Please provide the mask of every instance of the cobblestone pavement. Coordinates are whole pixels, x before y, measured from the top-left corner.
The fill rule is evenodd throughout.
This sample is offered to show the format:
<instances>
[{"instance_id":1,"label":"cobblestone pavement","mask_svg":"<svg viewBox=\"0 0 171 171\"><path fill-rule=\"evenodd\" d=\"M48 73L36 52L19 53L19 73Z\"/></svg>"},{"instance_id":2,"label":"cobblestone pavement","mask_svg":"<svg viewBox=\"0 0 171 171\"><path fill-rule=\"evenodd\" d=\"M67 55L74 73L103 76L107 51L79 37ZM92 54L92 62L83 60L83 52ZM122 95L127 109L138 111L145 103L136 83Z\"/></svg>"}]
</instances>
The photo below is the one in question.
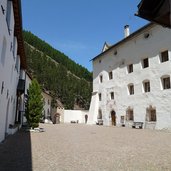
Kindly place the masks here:
<instances>
[{"instance_id":1,"label":"cobblestone pavement","mask_svg":"<svg viewBox=\"0 0 171 171\"><path fill-rule=\"evenodd\" d=\"M74 124L66 124L54 125L42 124L39 126L44 128L46 132L38 133L28 133L20 131L20 132L8 138L4 143L0 144L0 171L171 171L171 133L166 132L138 129L134 129L114 127L93 126Z\"/></svg>"}]
</instances>

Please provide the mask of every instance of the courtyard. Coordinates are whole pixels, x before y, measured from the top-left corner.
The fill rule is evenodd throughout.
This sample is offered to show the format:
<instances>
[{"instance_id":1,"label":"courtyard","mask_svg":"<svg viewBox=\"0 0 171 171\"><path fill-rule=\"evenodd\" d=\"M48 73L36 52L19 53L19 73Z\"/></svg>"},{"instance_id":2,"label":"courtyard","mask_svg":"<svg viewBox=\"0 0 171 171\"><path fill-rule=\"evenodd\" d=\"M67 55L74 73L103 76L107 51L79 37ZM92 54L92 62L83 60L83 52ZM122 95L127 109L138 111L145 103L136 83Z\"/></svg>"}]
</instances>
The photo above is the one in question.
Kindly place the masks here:
<instances>
[{"instance_id":1,"label":"courtyard","mask_svg":"<svg viewBox=\"0 0 171 171\"><path fill-rule=\"evenodd\" d=\"M56 125L48 124L41 124L40 127L45 129L45 132L40 133L20 131L14 135L8 137L4 142L0 144L0 171L171 171L171 132L158 131L139 129L135 129L120 127L93 126L81 124L60 124Z\"/></svg>"}]
</instances>

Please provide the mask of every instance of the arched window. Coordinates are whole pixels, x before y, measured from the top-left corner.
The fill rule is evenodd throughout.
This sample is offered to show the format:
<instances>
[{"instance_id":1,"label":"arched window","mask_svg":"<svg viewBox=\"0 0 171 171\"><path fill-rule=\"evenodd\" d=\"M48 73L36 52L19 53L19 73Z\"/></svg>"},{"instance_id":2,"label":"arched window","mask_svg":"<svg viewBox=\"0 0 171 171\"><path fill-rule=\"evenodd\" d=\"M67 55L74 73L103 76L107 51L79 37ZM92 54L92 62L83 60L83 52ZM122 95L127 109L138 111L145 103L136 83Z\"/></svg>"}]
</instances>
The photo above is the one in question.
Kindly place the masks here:
<instances>
[{"instance_id":1,"label":"arched window","mask_svg":"<svg viewBox=\"0 0 171 171\"><path fill-rule=\"evenodd\" d=\"M149 122L156 122L157 121L156 112L156 108L151 106L149 106L146 110L146 121Z\"/></svg>"},{"instance_id":2,"label":"arched window","mask_svg":"<svg viewBox=\"0 0 171 171\"><path fill-rule=\"evenodd\" d=\"M163 91L165 89L170 89L171 87L170 80L170 76L169 75L165 75L161 77L161 82Z\"/></svg>"},{"instance_id":3,"label":"arched window","mask_svg":"<svg viewBox=\"0 0 171 171\"><path fill-rule=\"evenodd\" d=\"M134 113L132 108L130 107L128 107L126 111L126 120L129 121L134 121Z\"/></svg>"}]
</instances>

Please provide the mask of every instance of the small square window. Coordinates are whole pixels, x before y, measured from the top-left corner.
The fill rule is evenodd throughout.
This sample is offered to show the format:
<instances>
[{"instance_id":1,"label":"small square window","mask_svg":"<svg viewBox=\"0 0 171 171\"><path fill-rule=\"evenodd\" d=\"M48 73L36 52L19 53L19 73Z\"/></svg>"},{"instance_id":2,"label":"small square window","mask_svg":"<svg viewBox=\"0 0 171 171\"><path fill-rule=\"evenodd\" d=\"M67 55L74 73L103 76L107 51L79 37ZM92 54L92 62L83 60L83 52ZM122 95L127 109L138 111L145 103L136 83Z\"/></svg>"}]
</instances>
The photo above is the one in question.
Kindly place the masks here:
<instances>
[{"instance_id":1,"label":"small square window","mask_svg":"<svg viewBox=\"0 0 171 171\"><path fill-rule=\"evenodd\" d=\"M111 100L115 99L114 98L114 92L112 92L110 93L111 97Z\"/></svg>"},{"instance_id":2,"label":"small square window","mask_svg":"<svg viewBox=\"0 0 171 171\"><path fill-rule=\"evenodd\" d=\"M168 51L163 51L165 52L161 52L161 59L160 57L161 63L164 62L168 61L169 59Z\"/></svg>"},{"instance_id":3,"label":"small square window","mask_svg":"<svg viewBox=\"0 0 171 171\"><path fill-rule=\"evenodd\" d=\"M113 71L109 72L109 80L113 79L113 73L112 72Z\"/></svg>"},{"instance_id":4,"label":"small square window","mask_svg":"<svg viewBox=\"0 0 171 171\"><path fill-rule=\"evenodd\" d=\"M146 68L149 67L149 62L148 58L146 58L142 60L142 68Z\"/></svg>"},{"instance_id":5,"label":"small square window","mask_svg":"<svg viewBox=\"0 0 171 171\"><path fill-rule=\"evenodd\" d=\"M133 71L133 64L131 64L127 66L128 72L128 73L132 73Z\"/></svg>"}]
</instances>

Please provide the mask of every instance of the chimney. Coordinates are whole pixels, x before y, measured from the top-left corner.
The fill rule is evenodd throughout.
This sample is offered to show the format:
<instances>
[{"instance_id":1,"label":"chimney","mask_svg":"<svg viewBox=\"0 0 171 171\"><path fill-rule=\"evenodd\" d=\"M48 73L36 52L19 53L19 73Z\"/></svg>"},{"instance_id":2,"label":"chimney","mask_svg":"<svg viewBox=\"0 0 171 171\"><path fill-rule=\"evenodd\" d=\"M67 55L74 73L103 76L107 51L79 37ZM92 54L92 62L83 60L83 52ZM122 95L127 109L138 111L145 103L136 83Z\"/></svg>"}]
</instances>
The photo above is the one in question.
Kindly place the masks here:
<instances>
[{"instance_id":1,"label":"chimney","mask_svg":"<svg viewBox=\"0 0 171 171\"><path fill-rule=\"evenodd\" d=\"M130 34L130 32L129 25L125 25L124 28L124 30L125 38L129 36Z\"/></svg>"}]
</instances>

